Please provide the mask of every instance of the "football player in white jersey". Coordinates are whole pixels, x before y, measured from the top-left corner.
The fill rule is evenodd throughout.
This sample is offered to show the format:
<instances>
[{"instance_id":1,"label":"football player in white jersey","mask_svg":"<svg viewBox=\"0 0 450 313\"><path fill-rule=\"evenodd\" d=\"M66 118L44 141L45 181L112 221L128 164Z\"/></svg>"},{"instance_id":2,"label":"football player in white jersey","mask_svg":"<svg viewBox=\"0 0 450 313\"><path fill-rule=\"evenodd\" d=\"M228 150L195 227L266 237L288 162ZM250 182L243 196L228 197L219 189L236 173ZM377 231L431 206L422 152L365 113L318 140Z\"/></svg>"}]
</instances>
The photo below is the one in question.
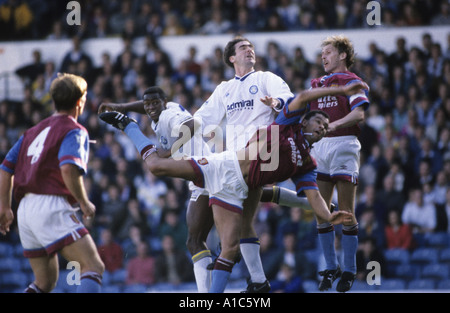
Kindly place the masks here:
<instances>
[{"instance_id":1,"label":"football player in white jersey","mask_svg":"<svg viewBox=\"0 0 450 313\"><path fill-rule=\"evenodd\" d=\"M224 62L235 70L235 77L218 85L210 97L195 114L196 118L200 119L205 133L205 126L226 124L224 132L226 141L226 150L237 151L245 146L257 129L271 124L286 102L294 96L289 87L283 79L270 72L256 71L254 67L256 62L254 46L248 39L238 36L229 41L224 50ZM246 292L252 293L259 292L268 292L270 287L263 270L260 255L259 239L253 226L253 222L258 204L261 198L262 188L250 191L248 197L244 203L242 232L240 246L241 254L247 266L251 277Z\"/></svg>"},{"instance_id":2,"label":"football player in white jersey","mask_svg":"<svg viewBox=\"0 0 450 313\"><path fill-rule=\"evenodd\" d=\"M168 102L164 91L158 87L150 87L144 92L143 100L127 103L102 103L99 108L99 114L106 111L135 112L148 115L152 120L152 127L158 139L161 149L158 150L158 154L163 157L172 157L177 158L190 155L208 155L211 151L203 138L192 115L178 103ZM212 263L212 255L206 244L207 237L213 225L213 218L209 203L209 195L205 190L190 183L191 196L187 212L188 239L187 246L192 256L195 277L198 289L200 293L208 292L211 279L211 271L206 267ZM301 206L311 209L306 199L299 198L294 191L276 187L264 187L264 202L273 202L288 206ZM186 145L192 134L194 138L190 144ZM178 149L182 147L182 152Z\"/></svg>"}]
</instances>

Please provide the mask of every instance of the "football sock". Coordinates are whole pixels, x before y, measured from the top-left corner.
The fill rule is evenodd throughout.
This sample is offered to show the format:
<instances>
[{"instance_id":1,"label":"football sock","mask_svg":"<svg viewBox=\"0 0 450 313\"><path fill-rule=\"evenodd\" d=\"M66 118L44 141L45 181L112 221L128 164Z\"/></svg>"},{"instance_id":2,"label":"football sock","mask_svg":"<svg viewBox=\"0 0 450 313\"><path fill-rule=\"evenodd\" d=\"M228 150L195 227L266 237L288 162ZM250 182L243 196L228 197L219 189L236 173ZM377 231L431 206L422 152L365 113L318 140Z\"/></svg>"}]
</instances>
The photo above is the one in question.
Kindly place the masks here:
<instances>
[{"instance_id":1,"label":"football sock","mask_svg":"<svg viewBox=\"0 0 450 313\"><path fill-rule=\"evenodd\" d=\"M130 139L133 143L141 155L144 148L148 147L148 146L153 144L150 139L145 136L142 132L139 127L136 123L131 123L127 125L127 126L124 130L125 133Z\"/></svg>"},{"instance_id":2,"label":"football sock","mask_svg":"<svg viewBox=\"0 0 450 313\"><path fill-rule=\"evenodd\" d=\"M234 265L234 262L220 257L218 257L215 263L214 268L212 272L212 279L211 286L209 292L212 293L223 293L230 277L232 269Z\"/></svg>"},{"instance_id":3,"label":"football sock","mask_svg":"<svg viewBox=\"0 0 450 313\"><path fill-rule=\"evenodd\" d=\"M34 282L30 284L29 285L24 291L24 293L44 293L44 291L42 291Z\"/></svg>"},{"instance_id":4,"label":"football sock","mask_svg":"<svg viewBox=\"0 0 450 313\"><path fill-rule=\"evenodd\" d=\"M358 231L358 224L350 226L344 226L342 231L343 235L341 241L343 253L344 271L353 273L354 275L356 272L356 254L358 246L358 239L357 235Z\"/></svg>"},{"instance_id":5,"label":"football sock","mask_svg":"<svg viewBox=\"0 0 450 313\"><path fill-rule=\"evenodd\" d=\"M333 225L327 222L318 225L318 235L320 244L321 244L326 264L328 270L334 270L338 268L338 263L335 248L335 233Z\"/></svg>"},{"instance_id":6,"label":"football sock","mask_svg":"<svg viewBox=\"0 0 450 313\"><path fill-rule=\"evenodd\" d=\"M258 238L246 238L240 240L240 250L243 258L245 262L251 278L251 281L255 283L262 283L267 280L264 272L260 256L260 243Z\"/></svg>"},{"instance_id":7,"label":"football sock","mask_svg":"<svg viewBox=\"0 0 450 313\"><path fill-rule=\"evenodd\" d=\"M207 266L212 263L212 259L210 250L203 250L192 256L193 268L198 291L200 293L208 293L211 283L211 271L207 269Z\"/></svg>"},{"instance_id":8,"label":"football sock","mask_svg":"<svg viewBox=\"0 0 450 313\"><path fill-rule=\"evenodd\" d=\"M273 186L274 198L273 196L272 202L278 203L280 205L290 207L301 207L307 209L312 209L311 205L310 204L306 198L298 196L296 191L291 190L286 188L275 186Z\"/></svg>"},{"instance_id":9,"label":"football sock","mask_svg":"<svg viewBox=\"0 0 450 313\"><path fill-rule=\"evenodd\" d=\"M81 275L80 284L77 288L76 292L79 293L100 293L101 291L102 280L102 276L99 274L95 272L86 272Z\"/></svg>"}]
</instances>

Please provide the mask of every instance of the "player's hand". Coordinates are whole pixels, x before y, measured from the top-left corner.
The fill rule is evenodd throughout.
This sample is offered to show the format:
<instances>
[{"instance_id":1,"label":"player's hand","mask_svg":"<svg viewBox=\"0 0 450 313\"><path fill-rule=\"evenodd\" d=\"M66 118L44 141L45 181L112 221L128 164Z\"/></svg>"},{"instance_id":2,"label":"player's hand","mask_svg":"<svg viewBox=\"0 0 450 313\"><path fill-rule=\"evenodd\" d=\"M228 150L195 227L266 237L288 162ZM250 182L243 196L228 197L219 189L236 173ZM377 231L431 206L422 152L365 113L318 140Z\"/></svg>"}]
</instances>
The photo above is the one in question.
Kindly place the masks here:
<instances>
[{"instance_id":1,"label":"player's hand","mask_svg":"<svg viewBox=\"0 0 450 313\"><path fill-rule=\"evenodd\" d=\"M341 224L347 222L347 223L351 223L353 218L353 214L345 211L338 211L331 213L331 214L329 222L334 225Z\"/></svg>"},{"instance_id":2,"label":"player's hand","mask_svg":"<svg viewBox=\"0 0 450 313\"><path fill-rule=\"evenodd\" d=\"M80 207L83 213L83 218L85 218L89 220L93 218L95 216L96 208L94 204L92 202L88 201L84 204L80 203Z\"/></svg>"},{"instance_id":3,"label":"player's hand","mask_svg":"<svg viewBox=\"0 0 450 313\"><path fill-rule=\"evenodd\" d=\"M12 209L10 208L6 208L1 210L0 211L0 233L4 235L6 235L6 233L10 231L10 226L12 223L14 219L14 215Z\"/></svg>"},{"instance_id":4,"label":"player's hand","mask_svg":"<svg viewBox=\"0 0 450 313\"><path fill-rule=\"evenodd\" d=\"M122 112L122 107L120 104L112 103L101 103L98 110L98 114L105 112L110 111Z\"/></svg>"},{"instance_id":5,"label":"player's hand","mask_svg":"<svg viewBox=\"0 0 450 313\"><path fill-rule=\"evenodd\" d=\"M263 97L265 98L260 98L261 102L263 102L266 106L270 106L273 109L279 110L280 102L280 100L279 99L268 96Z\"/></svg>"},{"instance_id":6,"label":"player's hand","mask_svg":"<svg viewBox=\"0 0 450 313\"><path fill-rule=\"evenodd\" d=\"M365 83L361 81L357 81L357 82L352 83L345 86L344 85L344 89L345 95L350 96L354 94L360 93L364 91L362 90L369 90L369 86Z\"/></svg>"}]
</instances>

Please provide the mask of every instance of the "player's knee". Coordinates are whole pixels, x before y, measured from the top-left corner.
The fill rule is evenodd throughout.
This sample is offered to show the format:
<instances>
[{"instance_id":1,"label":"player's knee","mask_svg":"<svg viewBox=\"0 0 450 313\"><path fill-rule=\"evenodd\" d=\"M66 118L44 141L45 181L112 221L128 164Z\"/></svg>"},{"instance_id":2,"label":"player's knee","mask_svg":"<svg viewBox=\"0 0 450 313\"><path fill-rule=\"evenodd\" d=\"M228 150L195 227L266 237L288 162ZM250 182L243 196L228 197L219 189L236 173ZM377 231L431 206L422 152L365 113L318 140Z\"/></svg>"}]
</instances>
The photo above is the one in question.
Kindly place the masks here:
<instances>
[{"instance_id":1,"label":"player's knee","mask_svg":"<svg viewBox=\"0 0 450 313\"><path fill-rule=\"evenodd\" d=\"M158 161L155 160L155 161L148 164L148 168L150 172L154 175L158 177L163 176L166 174L165 170Z\"/></svg>"}]
</instances>

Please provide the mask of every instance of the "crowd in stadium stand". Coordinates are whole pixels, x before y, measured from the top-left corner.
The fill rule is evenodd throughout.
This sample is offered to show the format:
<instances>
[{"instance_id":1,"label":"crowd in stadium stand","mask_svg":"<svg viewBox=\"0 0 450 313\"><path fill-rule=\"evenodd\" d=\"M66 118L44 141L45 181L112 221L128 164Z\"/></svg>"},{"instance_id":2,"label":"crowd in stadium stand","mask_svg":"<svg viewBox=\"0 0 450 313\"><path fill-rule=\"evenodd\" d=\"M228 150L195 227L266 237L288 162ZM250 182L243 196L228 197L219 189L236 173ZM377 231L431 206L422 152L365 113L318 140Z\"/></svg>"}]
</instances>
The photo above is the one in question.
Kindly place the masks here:
<instances>
[{"instance_id":1,"label":"crowd in stadium stand","mask_svg":"<svg viewBox=\"0 0 450 313\"><path fill-rule=\"evenodd\" d=\"M99 247L103 249L107 272L123 270L128 273L148 270L153 274L141 284L193 282L190 266L185 243L187 234L185 216L189 192L186 182L180 179L156 178L149 172L126 136L98 121L97 108L101 102L128 102L140 99L147 86L157 85L162 87L172 101L180 103L192 113L196 111L220 82L231 78L232 73L224 65L220 48L203 60L197 58L195 45L187 47L189 57L174 65L167 52L158 46L158 37L179 34L210 34L284 30L288 31L367 27L361 20L361 12L365 10L365 1L288 1L202 1L79 1L84 9L82 26L73 34L59 17L67 11L58 1L30 1L8 0L0 4L0 30L10 26L11 32L2 31L0 40L72 38L73 48L61 62L61 69L41 57L41 51L34 51L35 63L23 65L17 72L24 82L24 100L18 104L7 99L0 100L0 161L25 129L52 113L52 103L47 90L56 72L70 72L83 76L89 83L87 107L80 120L96 143L91 145L89 172L85 178L91 199L97 206L96 218L88 226ZM429 34L423 33L421 46L409 46L407 37L392 38L396 43L396 51L386 51L374 41L370 46L371 56L357 61L351 70L369 84L371 103L361 133L361 166L356 211L360 227L359 273L364 277L366 260L383 260L383 252L396 247L413 252L430 233L450 233L450 32L447 46L442 46ZM306 257L306 252L317 249L315 219L310 211L288 208L266 203L261 205L256 221L261 241L261 253L267 277L275 281L282 270L284 252L292 250L298 262L294 272L304 279L315 279L318 263ZM269 70L282 77L295 93L309 87L310 80L323 74L320 58L306 60L301 47L286 52L275 39L267 44L265 55L257 55L256 70ZM447 1L393 1L384 1L383 20L386 26L405 26L450 24L449 5ZM89 52L81 49L84 38L98 38L120 34L124 49L116 59L105 52L100 68L94 67ZM146 37L146 52L138 55L133 49L133 38ZM148 116L134 115L147 136L153 136ZM168 255L176 255L175 272L166 268ZM245 278L245 264L234 269L234 278ZM17 232L13 232L0 241L18 244Z\"/></svg>"}]
</instances>

